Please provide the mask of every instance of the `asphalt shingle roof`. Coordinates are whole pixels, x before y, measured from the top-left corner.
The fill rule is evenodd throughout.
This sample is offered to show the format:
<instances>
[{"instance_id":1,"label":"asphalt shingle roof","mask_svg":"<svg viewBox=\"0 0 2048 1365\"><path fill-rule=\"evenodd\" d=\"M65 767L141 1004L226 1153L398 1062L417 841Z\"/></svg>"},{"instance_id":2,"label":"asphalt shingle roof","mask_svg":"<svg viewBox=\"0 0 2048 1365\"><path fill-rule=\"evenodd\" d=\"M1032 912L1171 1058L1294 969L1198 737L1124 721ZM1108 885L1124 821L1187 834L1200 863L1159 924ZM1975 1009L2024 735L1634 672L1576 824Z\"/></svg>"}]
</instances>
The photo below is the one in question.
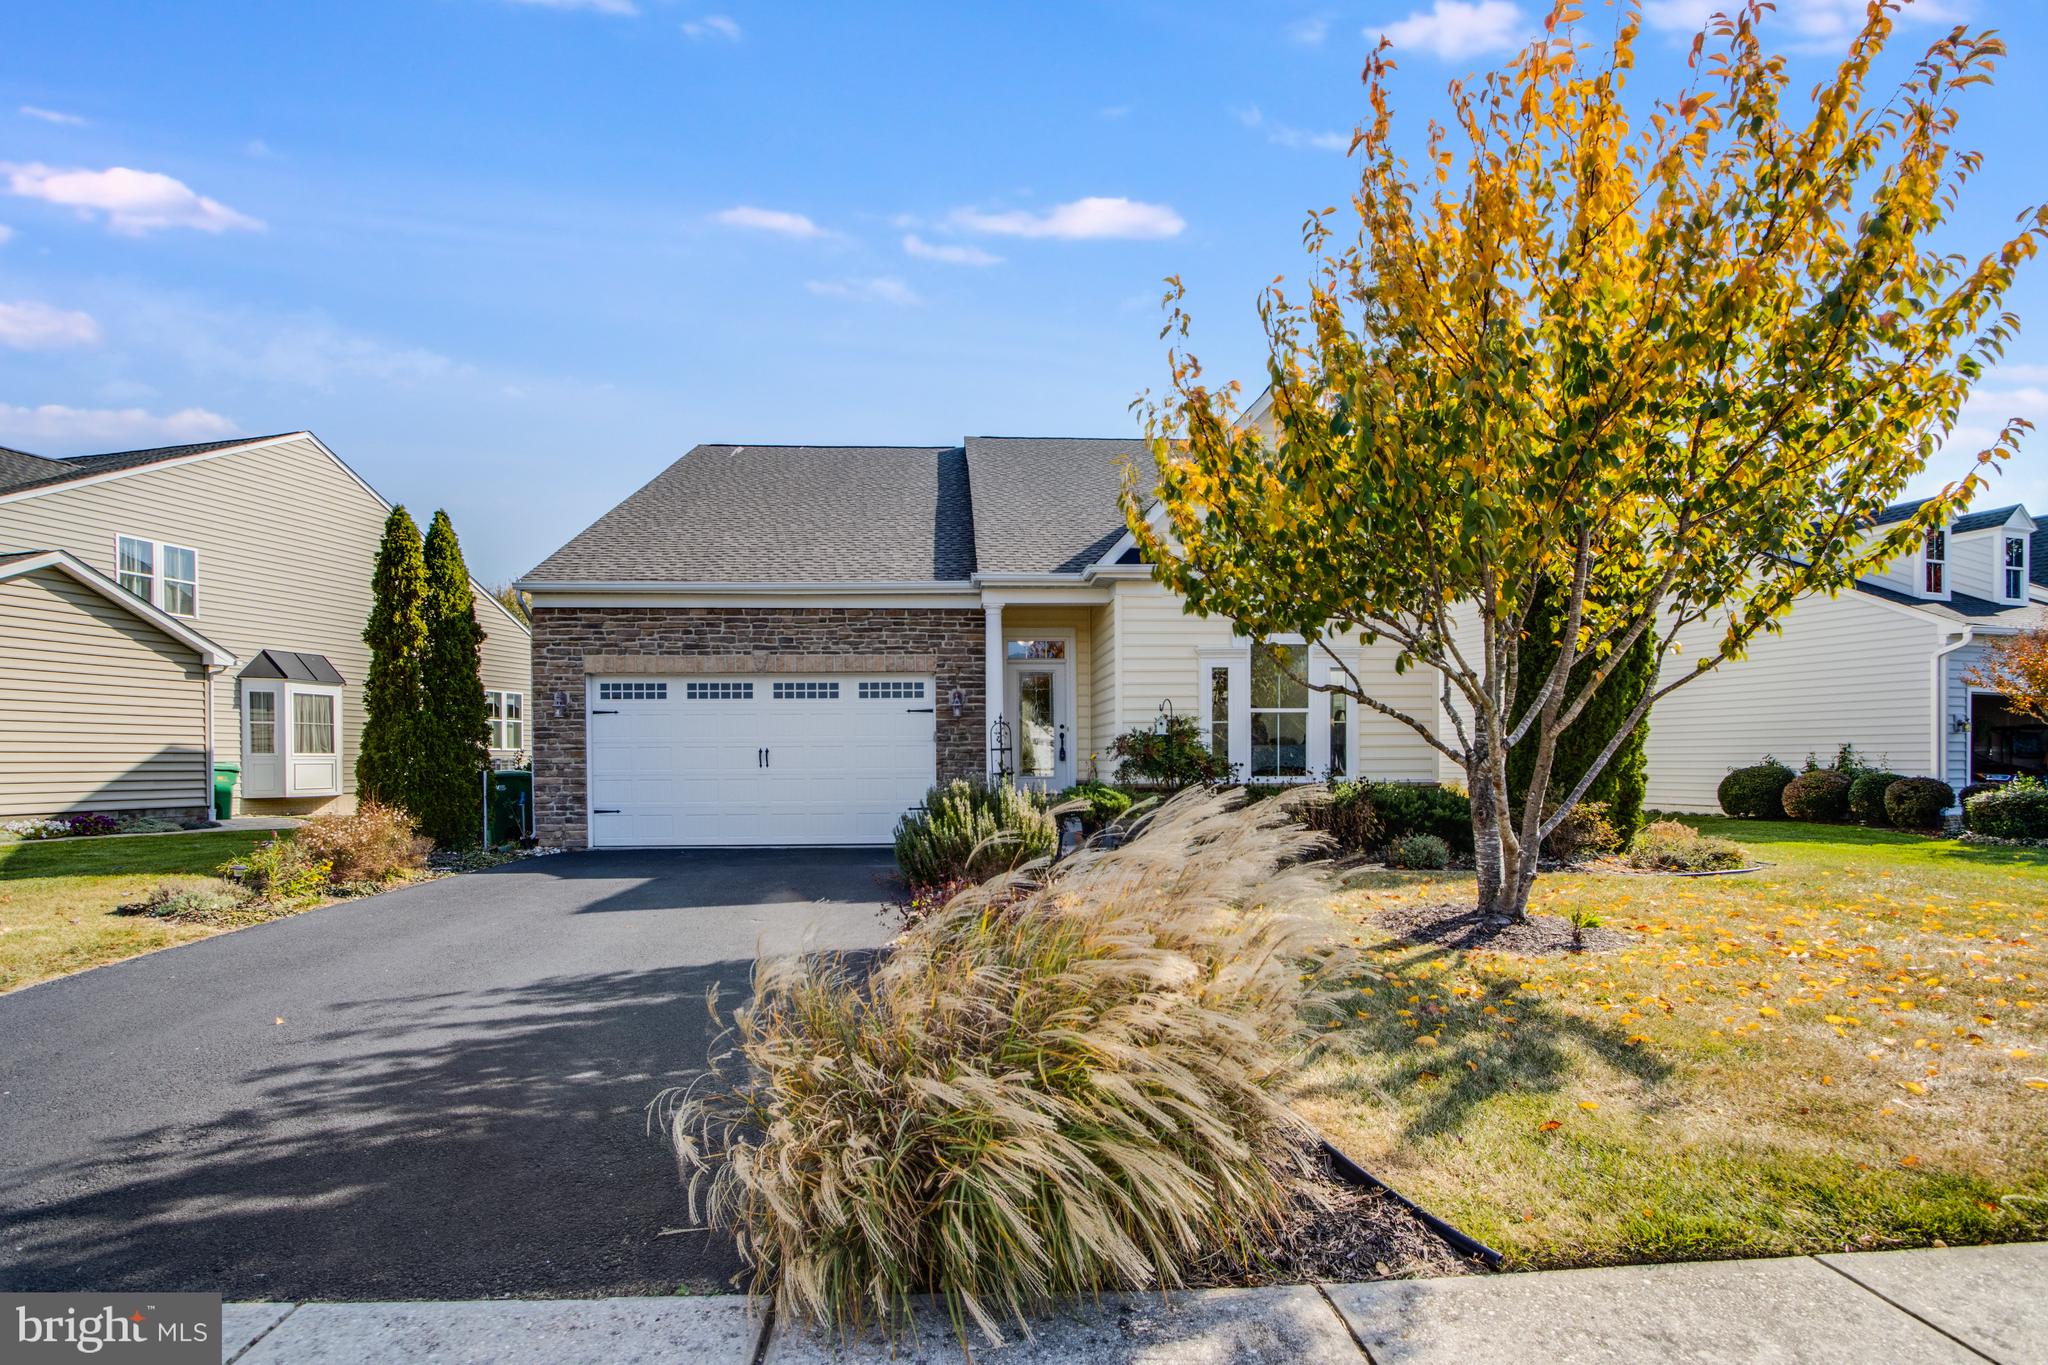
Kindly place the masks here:
<instances>
[{"instance_id":1,"label":"asphalt shingle roof","mask_svg":"<svg viewBox=\"0 0 2048 1365\"><path fill-rule=\"evenodd\" d=\"M1878 585L1860 581L1854 585L1857 592L1888 601L1956 619L1971 621L1994 619L2010 616L2014 622L2030 622L2035 609L2024 603L2005 604L1953 591L1947 600L1927 599Z\"/></svg>"},{"instance_id":2,"label":"asphalt shingle roof","mask_svg":"<svg viewBox=\"0 0 2048 1365\"><path fill-rule=\"evenodd\" d=\"M698 445L528 573L528 580L548 582L810 583L964 581L976 570L973 519L965 455L961 448L719 445Z\"/></svg>"},{"instance_id":3,"label":"asphalt shingle roof","mask_svg":"<svg viewBox=\"0 0 2048 1365\"><path fill-rule=\"evenodd\" d=\"M16 492L25 489L57 484L112 471L130 469L183 456L273 440L293 433L278 433L267 436L238 437L214 441L51 459L9 450L6 454L37 462L34 466L21 465L18 477L9 478L10 466L4 455L0 455L0 492Z\"/></svg>"},{"instance_id":4,"label":"asphalt shingle roof","mask_svg":"<svg viewBox=\"0 0 2048 1365\"><path fill-rule=\"evenodd\" d=\"M2006 524L2015 512L2023 510L2018 503L2001 507L1970 512L1956 518L1952 524L1952 531L1957 534L2000 527Z\"/></svg>"},{"instance_id":5,"label":"asphalt shingle roof","mask_svg":"<svg viewBox=\"0 0 2048 1365\"><path fill-rule=\"evenodd\" d=\"M10 489L15 486L40 480L55 474L62 474L67 470L64 462L5 447L0 447L0 490Z\"/></svg>"},{"instance_id":6,"label":"asphalt shingle roof","mask_svg":"<svg viewBox=\"0 0 2048 1365\"><path fill-rule=\"evenodd\" d=\"M973 499L976 558L981 573L1077 572L1100 559L1126 530L1120 506L1124 464L1150 458L1144 444L1137 439L976 437L967 439L966 458Z\"/></svg>"},{"instance_id":7,"label":"asphalt shingle roof","mask_svg":"<svg viewBox=\"0 0 2048 1365\"><path fill-rule=\"evenodd\" d=\"M2030 582L2048 588L2048 525L2043 525L2030 536L2029 572Z\"/></svg>"}]
</instances>

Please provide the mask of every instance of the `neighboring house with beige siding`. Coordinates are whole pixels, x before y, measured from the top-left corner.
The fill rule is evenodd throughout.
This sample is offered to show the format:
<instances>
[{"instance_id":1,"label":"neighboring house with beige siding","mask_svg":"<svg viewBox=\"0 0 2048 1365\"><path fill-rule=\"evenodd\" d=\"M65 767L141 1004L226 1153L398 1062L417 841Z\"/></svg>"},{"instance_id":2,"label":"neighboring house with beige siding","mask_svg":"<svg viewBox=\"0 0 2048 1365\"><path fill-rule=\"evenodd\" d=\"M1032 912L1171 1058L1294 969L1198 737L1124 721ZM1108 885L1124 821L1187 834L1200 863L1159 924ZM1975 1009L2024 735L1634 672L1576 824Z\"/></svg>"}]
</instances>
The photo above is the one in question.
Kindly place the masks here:
<instances>
[{"instance_id":1,"label":"neighboring house with beige siding","mask_svg":"<svg viewBox=\"0 0 2048 1365\"><path fill-rule=\"evenodd\" d=\"M2016 505L1961 513L1915 548L1835 597L1812 595L1796 604L1776 632L1753 640L1746 655L1669 694L1652 711L1647 753L1650 806L1683 811L1714 811L1718 784L1729 770L1770 755L1798 767L1810 756L1825 765L1847 743L1866 761L1907 775L1936 776L1956 787L2023 774L2043 776L2048 727L2015 715L1996 694L1966 680L1993 640L2048 621L2048 610L2030 598L2040 568L2032 562L2036 524L2025 508ZM1689 627L1677 656L1666 657L1667 680L1719 645L1720 624ZM1914 501L1886 509L1878 526L1908 518L1922 505Z\"/></svg>"},{"instance_id":2,"label":"neighboring house with beige siding","mask_svg":"<svg viewBox=\"0 0 2048 1365\"><path fill-rule=\"evenodd\" d=\"M242 769L235 807L246 813L299 813L351 808L368 652L361 635L371 606L371 571L390 505L311 433L299 433L62 459L0 449L0 553L61 552L160 617L208 641L227 662L213 666L202 751ZM46 770L47 790L64 798L29 814L154 808L158 769L190 767L191 727L164 714L161 730L138 714L117 719L104 699L88 710L66 707L62 678L47 675L0 698L0 753L42 754L22 764ZM475 606L485 632L483 678L495 707L494 760L510 763L525 749L531 654L526 627L479 586ZM146 672L134 650L101 633L106 647L96 685L118 694L123 669L133 664L139 696ZM0 651L49 653L38 632L17 614L0 618Z\"/></svg>"},{"instance_id":3,"label":"neighboring house with beige siding","mask_svg":"<svg viewBox=\"0 0 2048 1365\"><path fill-rule=\"evenodd\" d=\"M1302 782L1335 774L1430 780L1434 752L1405 726L1293 681L1275 655L1300 641L1251 642L1224 620L1190 616L1137 557L1119 506L1124 466L1146 453L1138 440L973 438L953 447L699 446L520 580L534 598L536 816L542 840L562 845L881 844L936 779L1003 774L1051 791L1090 777L1116 777L1115 739L1172 715L1194 719L1241 776L1253 782ZM1434 693L1427 677L1395 674L1391 647L1348 640L1335 649L1378 693L1427 711ZM1321 682L1328 659L1309 657L1309 679Z\"/></svg>"},{"instance_id":4,"label":"neighboring house with beige siding","mask_svg":"<svg viewBox=\"0 0 2048 1365\"><path fill-rule=\"evenodd\" d=\"M175 618L126 593L112 581L62 551L0 554L0 714L6 729L0 745L0 821L74 810L126 810L186 819L201 816L210 797L210 696L213 673L234 666L234 656Z\"/></svg>"}]
</instances>

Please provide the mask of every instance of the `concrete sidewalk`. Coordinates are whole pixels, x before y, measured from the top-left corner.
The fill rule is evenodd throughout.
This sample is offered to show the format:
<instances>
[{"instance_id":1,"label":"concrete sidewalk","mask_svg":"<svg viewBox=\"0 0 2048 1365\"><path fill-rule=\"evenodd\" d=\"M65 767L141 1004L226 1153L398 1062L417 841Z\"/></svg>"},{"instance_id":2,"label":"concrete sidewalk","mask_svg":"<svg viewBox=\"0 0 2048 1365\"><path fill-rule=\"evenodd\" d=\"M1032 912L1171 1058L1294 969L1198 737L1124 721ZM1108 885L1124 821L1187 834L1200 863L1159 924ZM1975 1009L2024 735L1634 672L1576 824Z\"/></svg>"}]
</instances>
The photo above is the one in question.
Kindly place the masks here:
<instances>
[{"instance_id":1,"label":"concrete sidewalk","mask_svg":"<svg viewBox=\"0 0 2048 1365\"><path fill-rule=\"evenodd\" d=\"M2035 1365L2048 1360L2048 1243L2017 1245L1193 1293L1173 1297L1115 1296L1037 1325L1034 1338L994 1352L976 1340L974 1356L1034 1365L1073 1361L1101 1365L1219 1365L1368 1360L1380 1365L1527 1365L1531 1362L1728 1365L1774 1362L1855 1365L1943 1362ZM964 1358L943 1312L934 1307L912 1339L842 1348L767 1322L737 1295L669 1298L448 1303L238 1304L227 1307L222 1360L254 1365L402 1361L449 1365L527 1362L624 1364L685 1359L700 1365L819 1365L832 1361L935 1365Z\"/></svg>"}]
</instances>

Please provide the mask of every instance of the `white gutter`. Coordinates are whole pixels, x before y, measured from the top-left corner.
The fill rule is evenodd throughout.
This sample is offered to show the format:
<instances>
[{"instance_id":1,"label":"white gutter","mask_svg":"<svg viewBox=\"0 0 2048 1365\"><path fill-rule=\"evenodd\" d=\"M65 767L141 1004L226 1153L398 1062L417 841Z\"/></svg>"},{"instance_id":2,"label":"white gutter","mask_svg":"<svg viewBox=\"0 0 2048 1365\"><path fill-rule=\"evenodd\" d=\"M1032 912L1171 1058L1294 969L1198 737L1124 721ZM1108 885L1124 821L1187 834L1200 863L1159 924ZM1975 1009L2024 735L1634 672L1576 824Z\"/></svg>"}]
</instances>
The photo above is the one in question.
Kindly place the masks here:
<instances>
[{"instance_id":1,"label":"white gutter","mask_svg":"<svg viewBox=\"0 0 2048 1365\"><path fill-rule=\"evenodd\" d=\"M1931 690L1932 698L1930 775L1947 782L1946 755L1946 728L1945 661L1951 655L1976 642L1977 626L1965 625L1961 635L1956 641L1937 650L1931 660Z\"/></svg>"},{"instance_id":2,"label":"white gutter","mask_svg":"<svg viewBox=\"0 0 2048 1365\"><path fill-rule=\"evenodd\" d=\"M937 581L733 582L701 581L551 581L520 579L512 586L533 593L670 594L756 594L765 596L898 594L903 595L956 595L973 591L971 580Z\"/></svg>"},{"instance_id":3,"label":"white gutter","mask_svg":"<svg viewBox=\"0 0 2048 1365\"><path fill-rule=\"evenodd\" d=\"M210 664L202 665L203 679L204 735L205 764L203 778L203 807L207 819L213 819L214 792L213 788L216 757L213 682L217 668Z\"/></svg>"}]
</instances>

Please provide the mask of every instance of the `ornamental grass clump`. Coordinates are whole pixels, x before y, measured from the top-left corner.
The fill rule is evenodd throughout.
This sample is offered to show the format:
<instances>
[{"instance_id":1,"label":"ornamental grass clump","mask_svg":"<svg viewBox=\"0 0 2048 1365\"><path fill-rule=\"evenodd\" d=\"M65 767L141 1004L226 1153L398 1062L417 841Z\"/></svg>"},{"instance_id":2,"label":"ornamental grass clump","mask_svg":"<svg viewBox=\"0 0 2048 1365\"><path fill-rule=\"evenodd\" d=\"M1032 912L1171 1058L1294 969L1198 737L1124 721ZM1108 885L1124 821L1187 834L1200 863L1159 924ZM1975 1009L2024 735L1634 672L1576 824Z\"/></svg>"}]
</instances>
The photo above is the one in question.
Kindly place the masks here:
<instances>
[{"instance_id":1,"label":"ornamental grass clump","mask_svg":"<svg viewBox=\"0 0 2048 1365\"><path fill-rule=\"evenodd\" d=\"M1062 1296L1180 1286L1192 1265L1227 1250L1255 1260L1288 1206L1284 1172L1302 1129L1272 1089L1315 1025L1338 960L1323 920L1283 908L1315 897L1320 875L1300 859L1319 842L1283 800L1242 808L1239 797L1194 789L1139 819L1137 836L1116 850L1084 850L1034 879L1003 878L966 891L904 934L871 975L839 957L773 959L756 968L754 1001L733 1013L732 1046L692 1086L660 1096L650 1112L673 1136L695 1209L735 1235L758 1290L773 1293L779 1315L845 1334L876 1321L892 1333L909 1324L914 1296L936 1294L964 1339L970 1323L991 1341Z\"/></svg>"}]
</instances>

